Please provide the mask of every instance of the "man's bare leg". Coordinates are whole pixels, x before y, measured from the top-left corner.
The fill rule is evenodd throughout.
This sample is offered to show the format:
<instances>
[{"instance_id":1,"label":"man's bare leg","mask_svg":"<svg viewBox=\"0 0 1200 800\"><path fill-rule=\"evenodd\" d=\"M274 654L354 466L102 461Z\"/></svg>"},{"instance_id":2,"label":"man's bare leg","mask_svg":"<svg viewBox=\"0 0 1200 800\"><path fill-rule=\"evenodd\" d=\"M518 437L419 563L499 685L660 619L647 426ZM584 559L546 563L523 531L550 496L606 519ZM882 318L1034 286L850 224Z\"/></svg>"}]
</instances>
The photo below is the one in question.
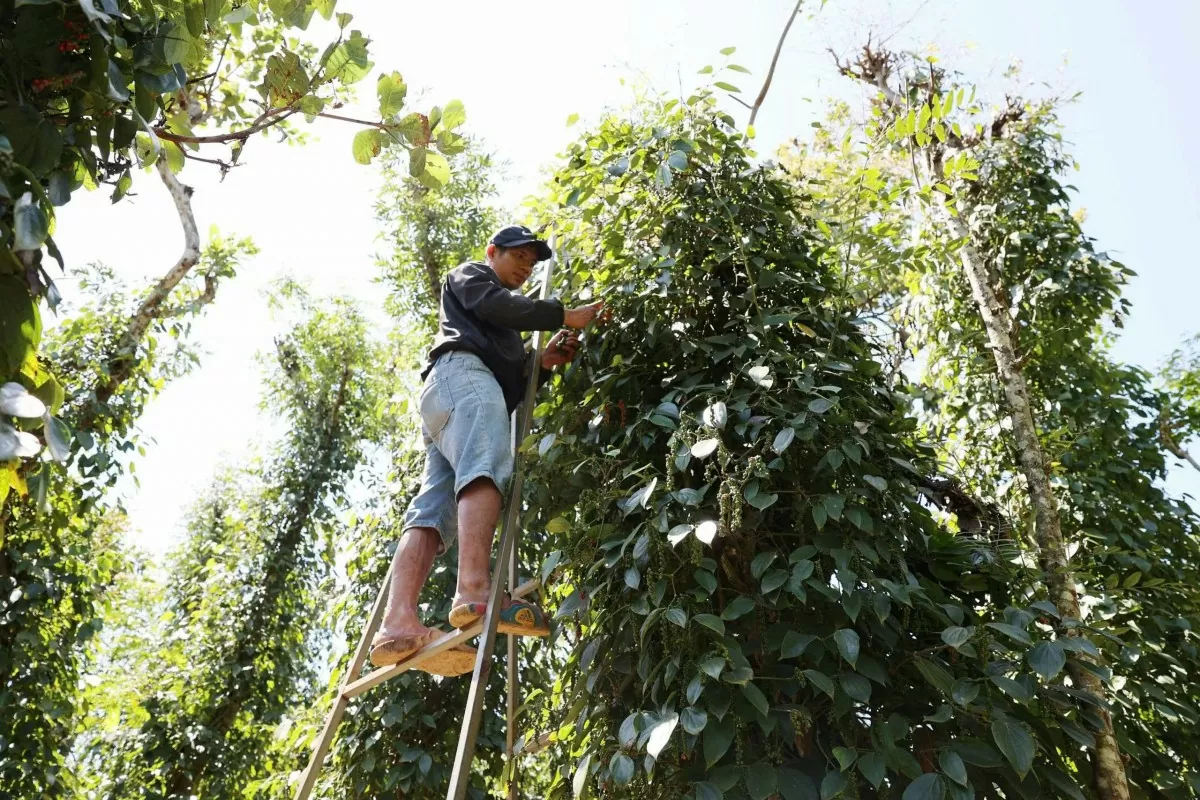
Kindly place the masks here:
<instances>
[{"instance_id":1,"label":"man's bare leg","mask_svg":"<svg viewBox=\"0 0 1200 800\"><path fill-rule=\"evenodd\" d=\"M480 478L473 481L460 492L458 500L459 554L458 584L453 606L469 603L486 603L490 586L490 559L493 540L502 504L501 494L489 478Z\"/></svg>"},{"instance_id":2,"label":"man's bare leg","mask_svg":"<svg viewBox=\"0 0 1200 800\"><path fill-rule=\"evenodd\" d=\"M393 575L388 592L388 599L383 621L373 640L375 644L401 637L423 634L429 630L420 620L417 614L417 605L421 591L429 574L440 544L440 537L436 529L419 527L405 530L394 557Z\"/></svg>"}]
</instances>

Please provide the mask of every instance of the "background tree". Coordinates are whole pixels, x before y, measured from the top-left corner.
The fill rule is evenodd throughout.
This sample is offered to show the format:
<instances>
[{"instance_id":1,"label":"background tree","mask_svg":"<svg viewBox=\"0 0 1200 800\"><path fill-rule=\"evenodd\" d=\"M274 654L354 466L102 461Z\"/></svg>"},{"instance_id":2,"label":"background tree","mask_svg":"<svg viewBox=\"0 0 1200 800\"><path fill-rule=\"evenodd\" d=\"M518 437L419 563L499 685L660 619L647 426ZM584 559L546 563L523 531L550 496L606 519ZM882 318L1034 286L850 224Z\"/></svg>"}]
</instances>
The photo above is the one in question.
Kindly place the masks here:
<instances>
[{"instance_id":1,"label":"background tree","mask_svg":"<svg viewBox=\"0 0 1200 800\"><path fill-rule=\"evenodd\" d=\"M113 508L104 495L121 474L137 446L135 422L147 400L196 363L186 338L191 319L212 297L220 280L233 276L241 259L253 249L248 242L217 238L205 253L198 273L175 276L165 294L161 291L172 274L140 292L131 292L102 265L86 273L80 284L89 302L72 311L45 341L35 374L41 378L34 391L47 402L45 424L53 457L66 463L70 471L43 464L30 473L28 463L5 474L13 490L0 510L0 698L0 739L4 741L0 770L0 791L23 797L54 796L72 790L73 777L66 765L76 708L81 648L101 627L97 603L124 563L124 553L110 533ZM110 370L111 364L123 364L119 375ZM49 377L52 372L62 377L63 384Z\"/></svg>"},{"instance_id":2,"label":"background tree","mask_svg":"<svg viewBox=\"0 0 1200 800\"><path fill-rule=\"evenodd\" d=\"M1121 713L1114 741L1131 760L1126 764L1133 783L1186 793L1187 753L1196 749L1177 721L1194 717L1193 690L1175 676L1194 652L1178 634L1194 615L1194 514L1161 490L1166 467L1156 434L1164 398L1151 389L1146 372L1113 362L1105 325L1119 326L1129 307L1120 295L1130 271L1095 249L1080 227L1061 177L1070 164L1055 115L1056 101L1032 102L1011 98L992 112L930 62L868 51L848 71L889 86L862 138L842 113L831 119L836 134L818 136L815 149L790 160L806 169L820 164L821 183L807 183L827 224L854 247L855 258L841 263L848 284L867 287L859 296L865 312L889 322L899 333L891 360L899 365L915 352L913 404L962 486L996 510L991 523L997 532L1037 554L1043 543L1032 535L1030 497L1012 430L990 343L960 264L964 244L936 212L942 195L968 227L972 247L1013 322L1006 326L1024 378L1068 552L1073 552L1071 588L1079 593L1088 623L1103 630L1105 656L1120 675L1112 702ZM1111 780L1099 778L1081 744L1089 748L1104 716L1084 707L1084 713L1047 726L1042 744L1070 764L1103 796L1120 796ZM920 166L940 157L954 176L938 183ZM1153 606L1154 633L1125 624ZM1160 661L1156 653L1182 644L1182 649ZM1096 676L1107 684L1112 671L1101 665ZM897 113L894 102L910 103L912 113ZM1039 582L1019 589L1030 594L1043 590ZM1069 687L1082 685L1076 665Z\"/></svg>"},{"instance_id":3,"label":"background tree","mask_svg":"<svg viewBox=\"0 0 1200 800\"><path fill-rule=\"evenodd\" d=\"M337 13L338 35L322 50L287 37L286 32L305 29L316 14L333 19L336 0L277 2L188 1L86 2L5 0L0 6L3 58L0 73L0 237L0 380L22 382L32 390L39 376L40 298L55 306L60 296L42 262L43 251L65 265L51 235L55 207L68 202L74 190L112 183L114 202L130 191L134 167L159 164L158 172L172 194L189 241L194 228L188 190L173 175L195 158L230 169L251 137L274 129L292 136L288 122L297 115L335 119L365 126L354 139L353 157L364 164L390 146L410 151L410 172L431 185L443 185L450 175L444 154L459 152L465 143L454 131L466 118L461 103L454 101L425 113L402 114L407 88L399 72L381 74L378 80L379 121L359 120L334 113L373 66L363 32L349 29L351 14ZM198 156L204 145L230 145L228 161ZM183 275L195 264L198 242L178 265Z\"/></svg>"},{"instance_id":4,"label":"background tree","mask_svg":"<svg viewBox=\"0 0 1200 800\"><path fill-rule=\"evenodd\" d=\"M1175 456L1185 461L1195 469L1200 470L1200 465L1185 445L1200 429L1200 335L1187 338L1181 347L1173 352L1162 369L1162 379L1169 397L1169 403L1160 417L1160 435L1165 447Z\"/></svg>"},{"instance_id":5,"label":"background tree","mask_svg":"<svg viewBox=\"0 0 1200 800\"><path fill-rule=\"evenodd\" d=\"M442 187L432 187L412 176L396 154L388 153L380 160L384 183L376 202L376 219L388 248L376 258L381 280L389 289L387 309L398 328L418 327L410 336L423 347L436 331L441 285L446 271L468 260L481 258L488 239L500 223L501 215L496 204L498 171L493 155L479 141L467 140L466 149L449 159L455 178Z\"/></svg>"},{"instance_id":6,"label":"background tree","mask_svg":"<svg viewBox=\"0 0 1200 800\"><path fill-rule=\"evenodd\" d=\"M101 745L89 758L105 773L100 795L113 798L146 797L233 796L271 771L270 746L275 727L290 704L312 693L314 645L311 622L319 608L315 589L332 556L325 536L372 428L379 388L371 368L380 361L363 317L348 301L336 300L319 308L305 304L305 318L277 342L276 365L267 380L264 404L277 412L288 433L265 463L225 478L193 513L187 541L175 560L165 589L172 630L162 645L167 655L143 688L141 724L130 722L123 735Z\"/></svg>"}]
</instances>

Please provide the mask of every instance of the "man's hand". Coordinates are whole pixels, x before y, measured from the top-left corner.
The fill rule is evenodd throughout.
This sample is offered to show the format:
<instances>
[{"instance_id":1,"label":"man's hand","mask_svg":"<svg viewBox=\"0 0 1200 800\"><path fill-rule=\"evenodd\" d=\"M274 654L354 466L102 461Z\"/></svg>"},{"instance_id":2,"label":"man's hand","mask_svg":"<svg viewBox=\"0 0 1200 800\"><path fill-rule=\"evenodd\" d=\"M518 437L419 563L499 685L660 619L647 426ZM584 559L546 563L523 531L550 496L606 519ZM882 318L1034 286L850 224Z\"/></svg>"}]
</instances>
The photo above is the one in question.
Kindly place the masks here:
<instances>
[{"instance_id":1,"label":"man's hand","mask_svg":"<svg viewBox=\"0 0 1200 800\"><path fill-rule=\"evenodd\" d=\"M578 335L572 331L561 330L553 336L541 356L541 366L547 369L552 369L557 366L564 365L572 361L575 357L580 344Z\"/></svg>"},{"instance_id":2,"label":"man's hand","mask_svg":"<svg viewBox=\"0 0 1200 800\"><path fill-rule=\"evenodd\" d=\"M567 310L564 315L564 325L569 328L582 329L592 322L604 307L604 301L598 301L591 304Z\"/></svg>"}]
</instances>

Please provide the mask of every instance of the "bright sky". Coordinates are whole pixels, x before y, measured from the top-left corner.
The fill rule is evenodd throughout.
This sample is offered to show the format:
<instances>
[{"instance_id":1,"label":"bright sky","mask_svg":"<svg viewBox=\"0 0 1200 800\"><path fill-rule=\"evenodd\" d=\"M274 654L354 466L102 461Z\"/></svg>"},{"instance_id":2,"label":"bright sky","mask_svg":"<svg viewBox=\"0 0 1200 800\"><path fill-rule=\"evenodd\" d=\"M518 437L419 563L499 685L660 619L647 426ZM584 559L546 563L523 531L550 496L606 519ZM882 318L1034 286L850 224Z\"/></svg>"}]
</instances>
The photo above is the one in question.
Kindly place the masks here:
<instances>
[{"instance_id":1,"label":"bright sky","mask_svg":"<svg viewBox=\"0 0 1200 800\"><path fill-rule=\"evenodd\" d=\"M996 82L1006 66L1019 57L1026 78L1084 94L1063 116L1081 171L1074 177L1091 236L1140 274L1126 293L1135 309L1117 350L1119 357L1152 368L1186 335L1200 329L1193 307L1200 283L1191 249L1182 239L1200 220L1200 194L1190 179L1200 174L1200 157L1184 136L1200 128L1193 81L1200 61L1190 37L1200 26L1200 3L1175 0L1138 5L1112 0L1078 3L1011 0L1004 2L833 0L817 15L798 18L783 52L771 92L756 125L761 153L810 130L828 96L847 96L853 89L834 74L826 47L848 54L871 30L897 48L936 45L945 62L983 83ZM550 0L499 3L485 0L422 4L342 0L338 10L355 13L354 24L373 38L372 55L378 69L401 70L410 86L428 89L419 109L457 97L466 104L469 133L482 137L511 165L502 194L511 207L538 188L542 171L572 137L564 122L572 112L587 120L630 99L622 78L642 79L665 91L686 92L699 83L698 68L721 60L720 48L737 46L733 60L754 72L731 79L751 98L756 94L792 0L611 0L603 4ZM283 273L310 281L315 292L352 294L377 307L379 291L373 283L375 169L355 164L349 152L353 126L323 120L309 129L319 140L298 149L255 138L223 185L203 164L190 163L180 178L196 189L193 205L203 235L214 224L224 232L252 236L262 252L229 284L194 332L207 354L199 371L167 388L142 418L150 452L138 465L141 488L125 487L135 543L159 555L180 537L182 512L223 460L239 459L269 424L259 410L259 374L253 354L269 348L278 324L270 320L261 291ZM60 212L58 240L69 265L103 260L138 285L168 269L181 249L182 235L170 200L154 174L135 179L137 197L110 206L106 192L78 197ZM1171 488L1200 494L1200 478L1177 470ZM374 73L359 85L366 115L373 112ZM67 296L75 290L69 275L60 285ZM738 120L748 112L729 103Z\"/></svg>"}]
</instances>

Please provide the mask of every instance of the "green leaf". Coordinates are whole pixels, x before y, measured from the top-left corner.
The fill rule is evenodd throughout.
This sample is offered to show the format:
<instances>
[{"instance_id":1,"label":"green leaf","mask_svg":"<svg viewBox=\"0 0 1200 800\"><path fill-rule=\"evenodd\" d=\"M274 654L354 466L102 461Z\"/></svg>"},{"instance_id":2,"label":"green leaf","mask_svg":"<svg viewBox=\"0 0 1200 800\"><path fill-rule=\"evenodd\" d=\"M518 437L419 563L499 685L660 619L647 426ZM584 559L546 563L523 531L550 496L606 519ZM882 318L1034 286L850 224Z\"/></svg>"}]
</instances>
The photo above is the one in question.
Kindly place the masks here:
<instances>
[{"instance_id":1,"label":"green leaf","mask_svg":"<svg viewBox=\"0 0 1200 800\"><path fill-rule=\"evenodd\" d=\"M699 664L699 670L714 679L718 679L726 664L724 657L716 656L707 659Z\"/></svg>"},{"instance_id":2,"label":"green leaf","mask_svg":"<svg viewBox=\"0 0 1200 800\"><path fill-rule=\"evenodd\" d=\"M403 108L407 92L407 86L401 74L397 70L389 73L381 74L377 81L377 93L380 115L385 120L391 118Z\"/></svg>"},{"instance_id":3,"label":"green leaf","mask_svg":"<svg viewBox=\"0 0 1200 800\"><path fill-rule=\"evenodd\" d=\"M1035 752L1034 741L1023 725L1006 717L998 717L993 722L991 728L993 738L1001 752L1007 759L1019 776L1023 778L1031 769Z\"/></svg>"},{"instance_id":4,"label":"green leaf","mask_svg":"<svg viewBox=\"0 0 1200 800\"><path fill-rule=\"evenodd\" d=\"M693 617L695 622L719 634L724 634L725 630L723 621L717 616L710 614L698 614Z\"/></svg>"},{"instance_id":5,"label":"green leaf","mask_svg":"<svg viewBox=\"0 0 1200 800\"><path fill-rule=\"evenodd\" d=\"M887 480L881 477L867 474L863 476L863 479L874 488L881 493L886 492L887 488Z\"/></svg>"},{"instance_id":6,"label":"green leaf","mask_svg":"<svg viewBox=\"0 0 1200 800\"><path fill-rule=\"evenodd\" d=\"M960 679L955 681L952 687L951 696L954 701L959 704L964 706L968 705L977 698L980 692L980 686L975 682L964 679Z\"/></svg>"},{"instance_id":7,"label":"green leaf","mask_svg":"<svg viewBox=\"0 0 1200 800\"><path fill-rule=\"evenodd\" d=\"M751 563L751 574L755 580L760 579L767 569L779 554L773 551L765 551L756 555Z\"/></svg>"},{"instance_id":8,"label":"green leaf","mask_svg":"<svg viewBox=\"0 0 1200 800\"><path fill-rule=\"evenodd\" d=\"M834 402L826 398L820 397L810 401L807 406L808 410L817 414L823 414L834 406Z\"/></svg>"},{"instance_id":9,"label":"green leaf","mask_svg":"<svg viewBox=\"0 0 1200 800\"><path fill-rule=\"evenodd\" d=\"M751 74L751 71L743 66L736 64L729 64L725 67L730 70L745 74Z\"/></svg>"},{"instance_id":10,"label":"green leaf","mask_svg":"<svg viewBox=\"0 0 1200 800\"><path fill-rule=\"evenodd\" d=\"M701 733L707 724L708 716L704 710L691 706L683 710L680 716L681 725L686 732L690 734L697 735Z\"/></svg>"},{"instance_id":11,"label":"green leaf","mask_svg":"<svg viewBox=\"0 0 1200 800\"><path fill-rule=\"evenodd\" d=\"M857 758L857 754L854 750L844 747L838 746L833 748L833 754L838 763L840 770L845 771L851 767L855 762Z\"/></svg>"},{"instance_id":12,"label":"green leaf","mask_svg":"<svg viewBox=\"0 0 1200 800\"><path fill-rule=\"evenodd\" d=\"M685 170L688 166L688 159L686 154L678 150L674 150L669 155L666 162L672 169L679 170Z\"/></svg>"},{"instance_id":13,"label":"green leaf","mask_svg":"<svg viewBox=\"0 0 1200 800\"><path fill-rule=\"evenodd\" d=\"M724 756L733 740L736 730L733 723L732 716L724 720L710 720L704 731L702 748L706 766L711 768Z\"/></svg>"},{"instance_id":14,"label":"green leaf","mask_svg":"<svg viewBox=\"0 0 1200 800\"><path fill-rule=\"evenodd\" d=\"M765 800L776 793L778 785L778 772L774 766L766 762L760 762L745 768L745 781L747 790L752 800Z\"/></svg>"},{"instance_id":15,"label":"green leaf","mask_svg":"<svg viewBox=\"0 0 1200 800\"><path fill-rule=\"evenodd\" d=\"M985 768L992 769L999 767L1002 763L1000 756L990 745L976 739L964 739L952 743L951 747L962 759L968 763Z\"/></svg>"},{"instance_id":16,"label":"green leaf","mask_svg":"<svg viewBox=\"0 0 1200 800\"><path fill-rule=\"evenodd\" d=\"M790 574L786 571L778 569L773 569L763 579L761 586L761 590L763 594L768 594L778 589L788 582Z\"/></svg>"},{"instance_id":17,"label":"green leaf","mask_svg":"<svg viewBox=\"0 0 1200 800\"><path fill-rule=\"evenodd\" d=\"M918 657L914 660L917 668L930 684L947 696L951 695L954 683L952 675L938 663L930 659Z\"/></svg>"},{"instance_id":18,"label":"green leaf","mask_svg":"<svg viewBox=\"0 0 1200 800\"><path fill-rule=\"evenodd\" d=\"M1032 669L1048 681L1052 679L1066 666L1066 656L1059 642L1041 641L1027 652L1027 660Z\"/></svg>"},{"instance_id":19,"label":"green leaf","mask_svg":"<svg viewBox=\"0 0 1200 800\"><path fill-rule=\"evenodd\" d=\"M646 747L647 753L656 759L659 754L666 746L679 722L679 715L672 712L661 717L650 730L651 732Z\"/></svg>"},{"instance_id":20,"label":"green leaf","mask_svg":"<svg viewBox=\"0 0 1200 800\"><path fill-rule=\"evenodd\" d=\"M719 440L715 438L708 438L696 442L691 448L691 453L695 458L704 459L711 455L717 448L719 444Z\"/></svg>"},{"instance_id":21,"label":"green leaf","mask_svg":"<svg viewBox=\"0 0 1200 800\"><path fill-rule=\"evenodd\" d=\"M902 796L902 800L944 800L946 792L946 786L942 776L935 773L927 773L919 777L907 786Z\"/></svg>"},{"instance_id":22,"label":"green leaf","mask_svg":"<svg viewBox=\"0 0 1200 800\"><path fill-rule=\"evenodd\" d=\"M673 173L669 165L665 161L660 163L655 173L656 183L662 189L670 188L673 182Z\"/></svg>"},{"instance_id":23,"label":"green leaf","mask_svg":"<svg viewBox=\"0 0 1200 800\"><path fill-rule=\"evenodd\" d=\"M795 430L789 426L779 431L772 444L772 449L778 454L782 455L792 443L795 437Z\"/></svg>"},{"instance_id":24,"label":"green leaf","mask_svg":"<svg viewBox=\"0 0 1200 800\"><path fill-rule=\"evenodd\" d=\"M618 785L626 785L632 780L635 769L635 764L631 758L623 753L617 753L612 758L609 765L610 773L614 781Z\"/></svg>"},{"instance_id":25,"label":"green leaf","mask_svg":"<svg viewBox=\"0 0 1200 800\"><path fill-rule=\"evenodd\" d=\"M694 573L694 578L698 584L702 587L711 595L717 589L717 580L713 574L704 570L696 570Z\"/></svg>"},{"instance_id":26,"label":"green leaf","mask_svg":"<svg viewBox=\"0 0 1200 800\"><path fill-rule=\"evenodd\" d=\"M368 57L368 42L358 30L351 32L350 37L328 50L322 60L327 79L339 81L346 86L355 83L367 75L373 66Z\"/></svg>"},{"instance_id":27,"label":"green leaf","mask_svg":"<svg viewBox=\"0 0 1200 800\"><path fill-rule=\"evenodd\" d=\"M706 781L696 782L694 792L696 800L723 800L724 795L720 788L716 784Z\"/></svg>"},{"instance_id":28,"label":"green leaf","mask_svg":"<svg viewBox=\"0 0 1200 800\"><path fill-rule=\"evenodd\" d=\"M859 770L875 789L879 788L886 776L886 759L876 751L859 756L857 764Z\"/></svg>"},{"instance_id":29,"label":"green leaf","mask_svg":"<svg viewBox=\"0 0 1200 800\"><path fill-rule=\"evenodd\" d=\"M1023 629L1008 623L993 622L987 624L987 626L1003 633L1023 644L1030 645L1032 641L1028 633Z\"/></svg>"},{"instance_id":30,"label":"green leaf","mask_svg":"<svg viewBox=\"0 0 1200 800\"><path fill-rule=\"evenodd\" d=\"M840 681L843 690L848 696L857 701L864 703L869 702L872 692L872 688L868 679L855 673L846 673L841 676Z\"/></svg>"},{"instance_id":31,"label":"green leaf","mask_svg":"<svg viewBox=\"0 0 1200 800\"><path fill-rule=\"evenodd\" d=\"M365 165L371 163L374 157L378 156L382 149L382 132L374 127L360 130L354 137L352 145L354 159L357 163Z\"/></svg>"},{"instance_id":32,"label":"green leaf","mask_svg":"<svg viewBox=\"0 0 1200 800\"><path fill-rule=\"evenodd\" d=\"M574 775L572 785L575 798L583 798L588 787L588 781L593 754L589 753L579 761Z\"/></svg>"},{"instance_id":33,"label":"green leaf","mask_svg":"<svg viewBox=\"0 0 1200 800\"><path fill-rule=\"evenodd\" d=\"M40 342L42 329L39 310L24 281L15 275L0 275L0 377L15 375L29 357L35 353Z\"/></svg>"},{"instance_id":34,"label":"green leaf","mask_svg":"<svg viewBox=\"0 0 1200 800\"><path fill-rule=\"evenodd\" d=\"M445 156L437 152L427 151L425 169L419 179L427 187L435 189L441 188L449 183L451 175L449 164Z\"/></svg>"},{"instance_id":35,"label":"green leaf","mask_svg":"<svg viewBox=\"0 0 1200 800\"><path fill-rule=\"evenodd\" d=\"M454 130L466 122L466 113L462 102L456 99L448 102L442 109L441 125L444 130Z\"/></svg>"},{"instance_id":36,"label":"green leaf","mask_svg":"<svg viewBox=\"0 0 1200 800\"><path fill-rule=\"evenodd\" d=\"M820 789L820 796L821 800L831 800L843 794L849 785L848 779L840 772L831 771L827 773L822 781Z\"/></svg>"},{"instance_id":37,"label":"green leaf","mask_svg":"<svg viewBox=\"0 0 1200 800\"><path fill-rule=\"evenodd\" d=\"M624 581L629 588L636 590L640 586L641 576L640 572L636 566L632 566L627 568L624 574Z\"/></svg>"},{"instance_id":38,"label":"green leaf","mask_svg":"<svg viewBox=\"0 0 1200 800\"><path fill-rule=\"evenodd\" d=\"M841 519L845 503L845 498L840 495L826 495L822 500L822 504L829 518L836 520Z\"/></svg>"},{"instance_id":39,"label":"green leaf","mask_svg":"<svg viewBox=\"0 0 1200 800\"><path fill-rule=\"evenodd\" d=\"M193 38L198 38L204 35L205 31L205 10L203 0L183 0L186 28ZM91 5L90 0L85 0L86 5Z\"/></svg>"},{"instance_id":40,"label":"green leaf","mask_svg":"<svg viewBox=\"0 0 1200 800\"><path fill-rule=\"evenodd\" d=\"M769 493L761 492L754 495L748 502L752 506L760 510L764 510L774 504L778 499L778 495L774 493Z\"/></svg>"},{"instance_id":41,"label":"green leaf","mask_svg":"<svg viewBox=\"0 0 1200 800\"><path fill-rule=\"evenodd\" d=\"M935 713L924 717L924 722L935 723L944 723L953 717L953 709L948 704L941 704Z\"/></svg>"},{"instance_id":42,"label":"green leaf","mask_svg":"<svg viewBox=\"0 0 1200 800\"><path fill-rule=\"evenodd\" d=\"M680 627L686 627L687 619L686 613L682 608L674 607L667 610L665 614L667 620Z\"/></svg>"},{"instance_id":43,"label":"green leaf","mask_svg":"<svg viewBox=\"0 0 1200 800\"><path fill-rule=\"evenodd\" d=\"M769 711L769 704L763 692L753 683L747 683L741 686L741 690L745 698L765 717Z\"/></svg>"},{"instance_id":44,"label":"green leaf","mask_svg":"<svg viewBox=\"0 0 1200 800\"><path fill-rule=\"evenodd\" d=\"M557 534L565 533L569 531L571 526L569 521L562 516L558 516L550 520L546 525L546 531L550 533Z\"/></svg>"},{"instance_id":45,"label":"green leaf","mask_svg":"<svg viewBox=\"0 0 1200 800\"><path fill-rule=\"evenodd\" d=\"M784 635L781 651L781 658L793 658L801 655L810 644L818 638L814 635L808 634L802 634L795 631L789 631Z\"/></svg>"},{"instance_id":46,"label":"green leaf","mask_svg":"<svg viewBox=\"0 0 1200 800\"><path fill-rule=\"evenodd\" d=\"M735 620L749 612L755 608L755 603L753 599L743 595L737 597L727 605L721 614L721 619L728 621Z\"/></svg>"},{"instance_id":47,"label":"green leaf","mask_svg":"<svg viewBox=\"0 0 1200 800\"><path fill-rule=\"evenodd\" d=\"M967 771L962 759L957 753L952 750L947 749L942 751L939 756L939 765L943 773L953 781L958 784L965 787L968 785L968 776Z\"/></svg>"},{"instance_id":48,"label":"green leaf","mask_svg":"<svg viewBox=\"0 0 1200 800\"><path fill-rule=\"evenodd\" d=\"M555 619L560 619L569 616L579 610L583 606L583 601L579 590L575 589L561 604L555 614Z\"/></svg>"},{"instance_id":49,"label":"green leaf","mask_svg":"<svg viewBox=\"0 0 1200 800\"><path fill-rule=\"evenodd\" d=\"M972 629L956 626L951 626L942 631L941 635L942 641L951 647L956 649L970 640L973 633Z\"/></svg>"},{"instance_id":50,"label":"green leaf","mask_svg":"<svg viewBox=\"0 0 1200 800\"><path fill-rule=\"evenodd\" d=\"M1000 675L992 675L991 680L1004 692L1020 702L1028 702L1032 699L1032 695L1025 685L1008 677Z\"/></svg>"},{"instance_id":51,"label":"green leaf","mask_svg":"<svg viewBox=\"0 0 1200 800\"><path fill-rule=\"evenodd\" d=\"M816 687L827 694L832 699L835 694L835 687L833 682L826 674L814 669L807 669L803 671L804 676Z\"/></svg>"},{"instance_id":52,"label":"green leaf","mask_svg":"<svg viewBox=\"0 0 1200 800\"><path fill-rule=\"evenodd\" d=\"M869 513L861 508L853 507L848 509L844 512L845 518L856 527L863 531L868 533L873 532L874 526L873 519Z\"/></svg>"},{"instance_id":53,"label":"green leaf","mask_svg":"<svg viewBox=\"0 0 1200 800\"><path fill-rule=\"evenodd\" d=\"M429 153L428 149L424 147L413 147L409 153L409 174L414 177L419 177L425 172L426 160Z\"/></svg>"},{"instance_id":54,"label":"green leaf","mask_svg":"<svg viewBox=\"0 0 1200 800\"><path fill-rule=\"evenodd\" d=\"M727 56L731 55L736 51L736 47L732 46L722 48L719 52L723 55Z\"/></svg>"},{"instance_id":55,"label":"green leaf","mask_svg":"<svg viewBox=\"0 0 1200 800\"><path fill-rule=\"evenodd\" d=\"M1087 800L1086 796L1080 788L1079 784L1072 778L1058 769L1049 765L1039 766L1037 774L1051 783L1072 800ZM1193 785L1194 792L1196 787Z\"/></svg>"},{"instance_id":56,"label":"green leaf","mask_svg":"<svg viewBox=\"0 0 1200 800\"><path fill-rule=\"evenodd\" d=\"M853 667L857 662L860 649L860 639L858 633L851 629L842 628L834 632L833 637L835 642L842 657Z\"/></svg>"},{"instance_id":57,"label":"green leaf","mask_svg":"<svg viewBox=\"0 0 1200 800\"><path fill-rule=\"evenodd\" d=\"M49 219L31 192L26 192L18 200L13 210L13 251L39 251L49 235Z\"/></svg>"}]
</instances>

